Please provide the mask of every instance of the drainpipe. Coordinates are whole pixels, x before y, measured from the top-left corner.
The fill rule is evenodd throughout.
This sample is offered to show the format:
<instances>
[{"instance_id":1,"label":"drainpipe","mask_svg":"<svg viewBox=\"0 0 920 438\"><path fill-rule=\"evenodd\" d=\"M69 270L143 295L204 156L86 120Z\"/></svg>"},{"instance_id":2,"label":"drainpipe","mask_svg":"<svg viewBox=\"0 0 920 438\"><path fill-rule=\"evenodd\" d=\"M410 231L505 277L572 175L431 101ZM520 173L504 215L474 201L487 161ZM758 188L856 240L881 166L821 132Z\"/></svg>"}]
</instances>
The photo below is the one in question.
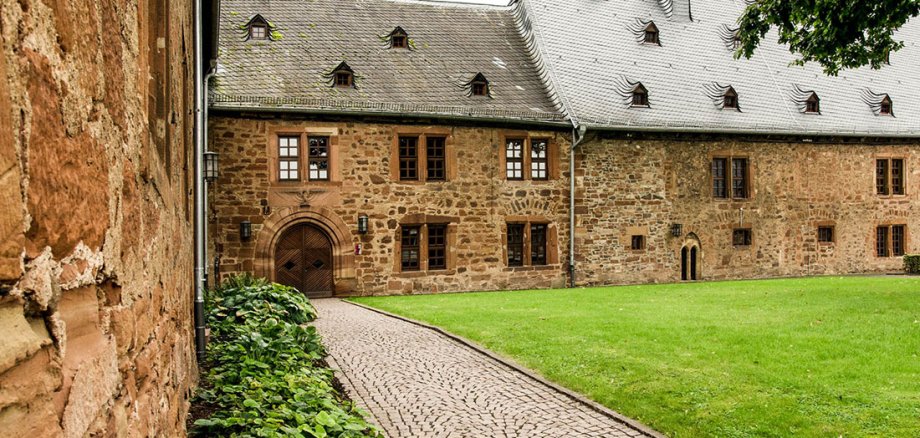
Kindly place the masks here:
<instances>
[{"instance_id":1,"label":"drainpipe","mask_svg":"<svg viewBox=\"0 0 920 438\"><path fill-rule=\"evenodd\" d=\"M203 106L203 86L204 82L203 73L204 64L203 45L203 0L194 0L193 9L194 82L194 131L193 135L194 147L194 176L193 180L194 192L193 198L194 210L194 229L193 233L194 253L194 314L196 354L199 366L204 362L206 345L205 333L204 296L205 252L205 217L204 152L203 133L204 129Z\"/></svg>"},{"instance_id":2,"label":"drainpipe","mask_svg":"<svg viewBox=\"0 0 920 438\"><path fill-rule=\"evenodd\" d=\"M208 262L207 241L209 234L208 214L207 211L209 203L208 191L210 184L202 176L204 187L202 196L205 213L203 219L203 253L202 264L204 271L204 286L205 290L213 285L218 285L214 282L218 280L215 275L209 275ZM215 70L212 69L205 75L204 80L202 97L202 118L203 128L201 133L202 137L202 149L205 151L209 150L208 128L208 123L209 117L208 113L209 109L208 95L209 81L215 74Z\"/></svg>"},{"instance_id":3,"label":"drainpipe","mask_svg":"<svg viewBox=\"0 0 920 438\"><path fill-rule=\"evenodd\" d=\"M586 129L585 125L574 125L572 133L572 145L570 150L569 163L570 186L569 201L569 288L575 288L575 236L576 232L575 209L575 149L583 140L586 133Z\"/></svg>"}]
</instances>

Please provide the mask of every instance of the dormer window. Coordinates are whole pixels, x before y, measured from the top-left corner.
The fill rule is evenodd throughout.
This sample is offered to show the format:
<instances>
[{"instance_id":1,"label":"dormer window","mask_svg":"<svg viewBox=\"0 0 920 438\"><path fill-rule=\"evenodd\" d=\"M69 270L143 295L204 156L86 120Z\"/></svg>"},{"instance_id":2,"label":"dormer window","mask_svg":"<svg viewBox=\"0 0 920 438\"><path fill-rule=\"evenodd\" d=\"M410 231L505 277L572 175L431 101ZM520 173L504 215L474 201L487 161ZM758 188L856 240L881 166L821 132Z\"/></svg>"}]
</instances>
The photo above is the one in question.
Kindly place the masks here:
<instances>
[{"instance_id":1,"label":"dormer window","mask_svg":"<svg viewBox=\"0 0 920 438\"><path fill-rule=\"evenodd\" d=\"M881 100L879 110L879 115L893 115L893 105L892 101L889 96L885 95L883 99Z\"/></svg>"},{"instance_id":2,"label":"dormer window","mask_svg":"<svg viewBox=\"0 0 920 438\"><path fill-rule=\"evenodd\" d=\"M807 99L805 102L805 113L810 114L820 114L820 100L817 94L813 92Z\"/></svg>"},{"instance_id":3,"label":"dormer window","mask_svg":"<svg viewBox=\"0 0 920 438\"><path fill-rule=\"evenodd\" d=\"M354 85L354 72L345 62L341 62L332 72L333 85L337 88L352 88Z\"/></svg>"},{"instance_id":4,"label":"dormer window","mask_svg":"<svg viewBox=\"0 0 920 438\"><path fill-rule=\"evenodd\" d=\"M632 98L631 107L648 107L649 103L648 92L646 88L640 83L634 89L632 93Z\"/></svg>"},{"instance_id":5,"label":"dormer window","mask_svg":"<svg viewBox=\"0 0 920 438\"><path fill-rule=\"evenodd\" d=\"M482 73L478 73L469 83L471 96L490 96L490 89L489 82Z\"/></svg>"},{"instance_id":6,"label":"dormer window","mask_svg":"<svg viewBox=\"0 0 920 438\"><path fill-rule=\"evenodd\" d=\"M656 25L651 21L646 27L644 31L644 38L643 42L649 44L653 44L660 45L659 31Z\"/></svg>"},{"instance_id":7,"label":"dormer window","mask_svg":"<svg viewBox=\"0 0 920 438\"><path fill-rule=\"evenodd\" d=\"M390 45L391 48L408 48L408 35L401 27L397 26L389 35Z\"/></svg>"},{"instance_id":8,"label":"dormer window","mask_svg":"<svg viewBox=\"0 0 920 438\"><path fill-rule=\"evenodd\" d=\"M258 14L254 15L246 25L246 29L248 29L248 39L255 40L264 40L272 38L271 31L272 26L270 24L265 18Z\"/></svg>"},{"instance_id":9,"label":"dormer window","mask_svg":"<svg viewBox=\"0 0 920 438\"><path fill-rule=\"evenodd\" d=\"M742 43L740 35L738 31L737 31L733 34L732 39L732 48L736 50L740 48L742 45Z\"/></svg>"},{"instance_id":10,"label":"dormer window","mask_svg":"<svg viewBox=\"0 0 920 438\"><path fill-rule=\"evenodd\" d=\"M738 95L732 87L729 87L725 92L723 96L723 109L739 109L738 99Z\"/></svg>"}]
</instances>

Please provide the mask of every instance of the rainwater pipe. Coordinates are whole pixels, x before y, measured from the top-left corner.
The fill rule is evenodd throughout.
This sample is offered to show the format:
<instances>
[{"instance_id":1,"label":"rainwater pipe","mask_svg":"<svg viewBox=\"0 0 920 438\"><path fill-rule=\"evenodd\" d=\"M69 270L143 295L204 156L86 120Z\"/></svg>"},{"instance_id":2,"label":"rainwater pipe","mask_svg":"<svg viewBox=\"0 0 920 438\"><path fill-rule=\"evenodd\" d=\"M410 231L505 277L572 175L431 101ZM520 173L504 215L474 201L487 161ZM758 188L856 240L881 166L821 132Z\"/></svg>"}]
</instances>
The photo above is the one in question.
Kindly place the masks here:
<instances>
[{"instance_id":1,"label":"rainwater pipe","mask_svg":"<svg viewBox=\"0 0 920 438\"><path fill-rule=\"evenodd\" d=\"M194 152L193 156L194 170L193 182L194 192L193 196L194 212L193 216L194 274L194 304L195 346L197 359L199 366L204 362L206 348L204 302L205 250L205 211L204 162L204 133L203 90L204 82L203 71L204 67L203 58L203 0L194 0L193 7L194 90L194 130L193 134Z\"/></svg>"},{"instance_id":2,"label":"rainwater pipe","mask_svg":"<svg viewBox=\"0 0 920 438\"><path fill-rule=\"evenodd\" d=\"M575 152L576 148L584 139L587 129L585 125L578 125L573 122L572 141L569 158L569 177L570 181L569 202L569 288L575 288L575 277L576 270L575 255L576 222L575 217Z\"/></svg>"},{"instance_id":3,"label":"rainwater pipe","mask_svg":"<svg viewBox=\"0 0 920 438\"><path fill-rule=\"evenodd\" d=\"M204 250L202 264L204 271L204 289L218 285L219 281L215 276L210 275L208 262L209 258L207 247L207 241L209 234L209 218L208 211L209 199L208 190L211 184L206 180L202 174L202 179L204 186L203 194L202 194L205 213L203 219L203 242ZM203 151L209 151L208 123L209 119L208 109L209 103L208 92L210 79L215 75L216 69L212 68L204 77L204 81L202 97L202 121L203 125L202 134Z\"/></svg>"}]
</instances>

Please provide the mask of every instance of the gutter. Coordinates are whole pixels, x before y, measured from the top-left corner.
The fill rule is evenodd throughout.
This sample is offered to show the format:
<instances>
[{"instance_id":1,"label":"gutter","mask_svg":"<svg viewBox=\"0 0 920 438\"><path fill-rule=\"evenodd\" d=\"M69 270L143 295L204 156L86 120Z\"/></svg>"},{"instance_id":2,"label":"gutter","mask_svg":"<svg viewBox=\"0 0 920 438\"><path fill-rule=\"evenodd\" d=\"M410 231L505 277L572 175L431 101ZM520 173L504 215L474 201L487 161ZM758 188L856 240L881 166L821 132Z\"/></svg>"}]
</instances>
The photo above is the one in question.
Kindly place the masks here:
<instances>
[{"instance_id":1,"label":"gutter","mask_svg":"<svg viewBox=\"0 0 920 438\"><path fill-rule=\"evenodd\" d=\"M802 137L860 137L883 138L916 139L920 139L920 133L878 133L853 131L845 132L831 132L791 130L772 130L768 131L752 129L717 129L697 127L672 127L624 125L582 124L588 129L600 131L637 132L670 133L726 134L733 135L752 135L765 136L776 135Z\"/></svg>"},{"instance_id":2,"label":"gutter","mask_svg":"<svg viewBox=\"0 0 920 438\"><path fill-rule=\"evenodd\" d=\"M584 125L578 126L573 126L572 137L572 144L570 149L569 162L569 176L570 180L569 197L569 288L575 288L575 282L576 264L575 261L575 240L576 228L575 205L575 153L576 147L583 141L588 128Z\"/></svg>"},{"instance_id":3,"label":"gutter","mask_svg":"<svg viewBox=\"0 0 920 438\"><path fill-rule=\"evenodd\" d=\"M202 0L194 0L193 7L193 37L194 63L194 129L193 136L194 150L193 154L194 170L193 184L194 224L193 236L194 254L194 314L196 355L199 366L204 362L206 345L204 305L205 249L205 212L204 163L204 112L203 105L204 101L203 52L203 13Z\"/></svg>"}]
</instances>

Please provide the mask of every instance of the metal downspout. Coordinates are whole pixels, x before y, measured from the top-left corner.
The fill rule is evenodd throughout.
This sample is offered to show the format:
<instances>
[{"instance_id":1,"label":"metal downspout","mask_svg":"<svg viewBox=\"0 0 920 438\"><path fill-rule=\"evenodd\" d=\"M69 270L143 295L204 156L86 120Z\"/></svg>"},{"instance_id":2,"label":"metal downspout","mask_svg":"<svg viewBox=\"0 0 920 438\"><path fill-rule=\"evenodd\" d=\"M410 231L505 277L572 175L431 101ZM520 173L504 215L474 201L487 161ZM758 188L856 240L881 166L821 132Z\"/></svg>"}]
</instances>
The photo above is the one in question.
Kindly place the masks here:
<instances>
[{"instance_id":1,"label":"metal downspout","mask_svg":"<svg viewBox=\"0 0 920 438\"><path fill-rule=\"evenodd\" d=\"M203 219L203 237L204 253L202 261L202 265L204 270L204 289L217 286L219 280L209 271L209 257L207 249L209 230L208 211L209 199L209 192L210 184L204 179L203 201L205 213ZM209 148L208 126L209 114L209 99L208 95L209 81L215 75L215 70L211 69L204 77L204 81L202 97L202 119L203 123L202 136L203 150L208 152Z\"/></svg>"},{"instance_id":2,"label":"metal downspout","mask_svg":"<svg viewBox=\"0 0 920 438\"><path fill-rule=\"evenodd\" d=\"M193 9L194 82L194 130L193 134L194 148L194 177L193 181L194 191L193 199L194 207L193 233L194 253L194 314L196 354L199 366L204 362L206 345L205 333L204 296L205 246L204 248L205 207L203 174L204 170L204 152L203 135L204 125L202 104L203 100L203 15L202 0L194 0Z\"/></svg>"},{"instance_id":3,"label":"metal downspout","mask_svg":"<svg viewBox=\"0 0 920 438\"><path fill-rule=\"evenodd\" d=\"M576 222L575 217L575 148L583 141L586 130L584 125L579 126L575 125L572 132L572 144L569 157L569 176L570 180L569 203L569 288L575 288L575 271L576 273L575 252Z\"/></svg>"}]
</instances>

